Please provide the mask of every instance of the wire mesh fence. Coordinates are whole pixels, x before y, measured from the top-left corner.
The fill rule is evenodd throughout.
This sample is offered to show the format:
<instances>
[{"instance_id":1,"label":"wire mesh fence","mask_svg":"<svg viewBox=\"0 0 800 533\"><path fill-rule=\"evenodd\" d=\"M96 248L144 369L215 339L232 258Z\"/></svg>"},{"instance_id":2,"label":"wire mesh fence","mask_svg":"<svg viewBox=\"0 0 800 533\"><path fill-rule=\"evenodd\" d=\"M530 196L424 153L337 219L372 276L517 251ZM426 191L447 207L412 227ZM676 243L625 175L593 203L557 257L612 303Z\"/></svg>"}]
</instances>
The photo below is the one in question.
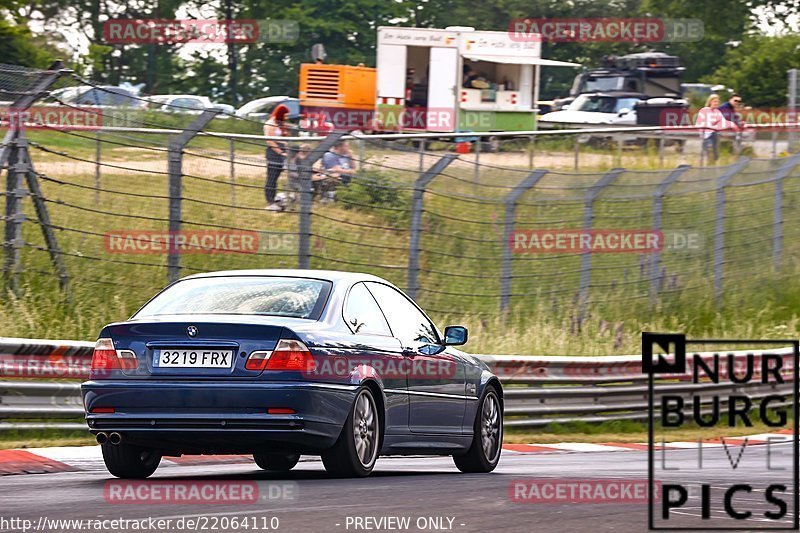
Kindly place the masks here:
<instances>
[{"instance_id":1,"label":"wire mesh fence","mask_svg":"<svg viewBox=\"0 0 800 533\"><path fill-rule=\"evenodd\" d=\"M578 172L570 169L582 133L506 136L351 136L345 148L337 140L340 135L273 138L287 145L275 191L264 190L270 168L261 120L213 110L148 109L153 102L144 97L125 95L126 106L114 100L119 93L62 71L44 91L41 84L47 72L0 68L0 96L36 111L25 116L24 127L5 116L3 162L5 172L5 278L10 285L78 292L84 305L112 302L129 311L176 277L203 271L264 268L308 268L362 271L382 276L409 292L424 308L437 315L464 314L492 317L540 311L569 314L578 325L594 308L615 305L634 313L675 301L731 298L793 274L799 253L797 202L800 198L800 157L793 155L731 158L720 166L692 166L678 147L639 144L632 150L620 142L605 151L587 152ZM49 122L45 110L72 121L67 127ZM622 168L633 152L646 169Z\"/></svg>"}]
</instances>

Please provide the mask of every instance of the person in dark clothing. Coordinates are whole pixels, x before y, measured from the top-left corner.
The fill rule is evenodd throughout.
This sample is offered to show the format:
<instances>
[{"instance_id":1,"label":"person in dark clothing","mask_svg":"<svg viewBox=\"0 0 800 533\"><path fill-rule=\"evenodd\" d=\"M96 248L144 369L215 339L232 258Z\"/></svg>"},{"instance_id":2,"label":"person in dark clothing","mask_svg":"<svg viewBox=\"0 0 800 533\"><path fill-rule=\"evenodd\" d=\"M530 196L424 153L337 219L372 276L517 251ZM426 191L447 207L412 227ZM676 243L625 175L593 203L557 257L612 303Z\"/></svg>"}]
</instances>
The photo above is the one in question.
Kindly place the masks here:
<instances>
[{"instance_id":1,"label":"person in dark clothing","mask_svg":"<svg viewBox=\"0 0 800 533\"><path fill-rule=\"evenodd\" d=\"M465 88L472 88L472 82L476 80L480 77L479 74L468 65L464 63L463 68L463 73L462 86Z\"/></svg>"},{"instance_id":2,"label":"person in dark clothing","mask_svg":"<svg viewBox=\"0 0 800 533\"><path fill-rule=\"evenodd\" d=\"M727 101L718 107L719 111L721 112L725 119L733 123L741 129L743 126L743 122L740 110L742 104L742 100L740 95L734 92ZM740 154L742 147L742 140L743 140L741 132L736 132L733 139L733 149L736 154Z\"/></svg>"},{"instance_id":3,"label":"person in dark clothing","mask_svg":"<svg viewBox=\"0 0 800 533\"><path fill-rule=\"evenodd\" d=\"M736 124L737 126L741 126L741 117L739 110L742 100L740 95L736 93L733 93L727 102L719 106L719 110L725 119Z\"/></svg>"},{"instance_id":4,"label":"person in dark clothing","mask_svg":"<svg viewBox=\"0 0 800 533\"><path fill-rule=\"evenodd\" d=\"M265 185L265 195L267 203L266 209L270 211L281 211L282 207L275 202L277 189L277 182L279 177L283 170L287 152L287 144L270 138L267 142L266 154L267 164L267 177ZM273 111L264 126L264 135L270 137L278 137L286 135L286 128L285 123L290 110L284 105L278 105Z\"/></svg>"}]
</instances>

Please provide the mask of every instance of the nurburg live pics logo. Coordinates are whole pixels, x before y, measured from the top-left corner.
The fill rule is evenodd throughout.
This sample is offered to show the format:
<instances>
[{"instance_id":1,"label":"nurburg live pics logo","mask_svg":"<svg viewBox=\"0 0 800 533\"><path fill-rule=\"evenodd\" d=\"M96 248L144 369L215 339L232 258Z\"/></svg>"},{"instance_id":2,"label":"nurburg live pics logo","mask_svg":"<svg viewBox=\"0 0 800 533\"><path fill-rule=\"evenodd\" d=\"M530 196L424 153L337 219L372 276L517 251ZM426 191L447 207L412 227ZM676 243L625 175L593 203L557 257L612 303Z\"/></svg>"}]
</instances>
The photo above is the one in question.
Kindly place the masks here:
<instances>
[{"instance_id":1,"label":"nurburg live pics logo","mask_svg":"<svg viewBox=\"0 0 800 533\"><path fill-rule=\"evenodd\" d=\"M797 530L800 526L798 472L798 356L800 342L795 340L737 340L709 339L688 341L683 334L642 333L642 372L648 375L649 438L648 443L648 525L650 530L715 531L747 530L752 531ZM668 428L751 427L758 422L768 427L767 433L791 433L791 439L769 437L764 444L753 446L746 437L719 439L720 443L699 439L696 447L667 451L663 443L668 432L655 444L654 434ZM687 345L706 345L702 352L687 352ZM786 413L794 406L792 421ZM739 344L743 349L729 350Z\"/></svg>"}]
</instances>

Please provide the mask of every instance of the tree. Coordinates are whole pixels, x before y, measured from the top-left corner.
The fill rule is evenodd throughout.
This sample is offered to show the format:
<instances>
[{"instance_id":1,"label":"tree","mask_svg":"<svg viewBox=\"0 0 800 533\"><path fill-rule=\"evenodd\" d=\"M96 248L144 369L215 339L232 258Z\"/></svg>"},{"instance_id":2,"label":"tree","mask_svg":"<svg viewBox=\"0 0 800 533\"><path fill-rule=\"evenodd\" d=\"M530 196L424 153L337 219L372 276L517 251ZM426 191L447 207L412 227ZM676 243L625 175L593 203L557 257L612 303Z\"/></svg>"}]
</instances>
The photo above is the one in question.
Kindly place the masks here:
<instances>
[{"instance_id":1,"label":"tree","mask_svg":"<svg viewBox=\"0 0 800 533\"><path fill-rule=\"evenodd\" d=\"M54 58L51 50L34 41L34 39L26 25L14 25L0 18L0 55L2 62L26 66L42 68L47 68Z\"/></svg>"},{"instance_id":2,"label":"tree","mask_svg":"<svg viewBox=\"0 0 800 533\"><path fill-rule=\"evenodd\" d=\"M787 102L787 71L792 68L800 69L800 35L772 36L752 36L745 38L741 45L728 52L723 59L723 64L710 75L703 78L706 82L724 84L741 93L747 104L759 107L785 106Z\"/></svg>"}]
</instances>

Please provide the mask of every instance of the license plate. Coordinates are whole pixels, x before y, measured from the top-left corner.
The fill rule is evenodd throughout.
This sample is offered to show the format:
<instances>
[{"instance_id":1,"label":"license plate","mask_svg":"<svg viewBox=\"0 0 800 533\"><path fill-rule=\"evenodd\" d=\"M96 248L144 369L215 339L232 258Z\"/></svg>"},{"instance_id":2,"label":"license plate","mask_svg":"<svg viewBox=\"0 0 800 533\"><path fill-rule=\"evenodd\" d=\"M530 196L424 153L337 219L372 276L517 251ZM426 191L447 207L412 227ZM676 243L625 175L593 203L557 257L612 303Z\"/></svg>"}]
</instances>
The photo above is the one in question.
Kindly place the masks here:
<instances>
[{"instance_id":1,"label":"license plate","mask_svg":"<svg viewBox=\"0 0 800 533\"><path fill-rule=\"evenodd\" d=\"M155 361L155 366L159 367L204 368L230 368L233 360L233 350L199 349L180 349L178 350L156 350L154 356Z\"/></svg>"}]
</instances>

